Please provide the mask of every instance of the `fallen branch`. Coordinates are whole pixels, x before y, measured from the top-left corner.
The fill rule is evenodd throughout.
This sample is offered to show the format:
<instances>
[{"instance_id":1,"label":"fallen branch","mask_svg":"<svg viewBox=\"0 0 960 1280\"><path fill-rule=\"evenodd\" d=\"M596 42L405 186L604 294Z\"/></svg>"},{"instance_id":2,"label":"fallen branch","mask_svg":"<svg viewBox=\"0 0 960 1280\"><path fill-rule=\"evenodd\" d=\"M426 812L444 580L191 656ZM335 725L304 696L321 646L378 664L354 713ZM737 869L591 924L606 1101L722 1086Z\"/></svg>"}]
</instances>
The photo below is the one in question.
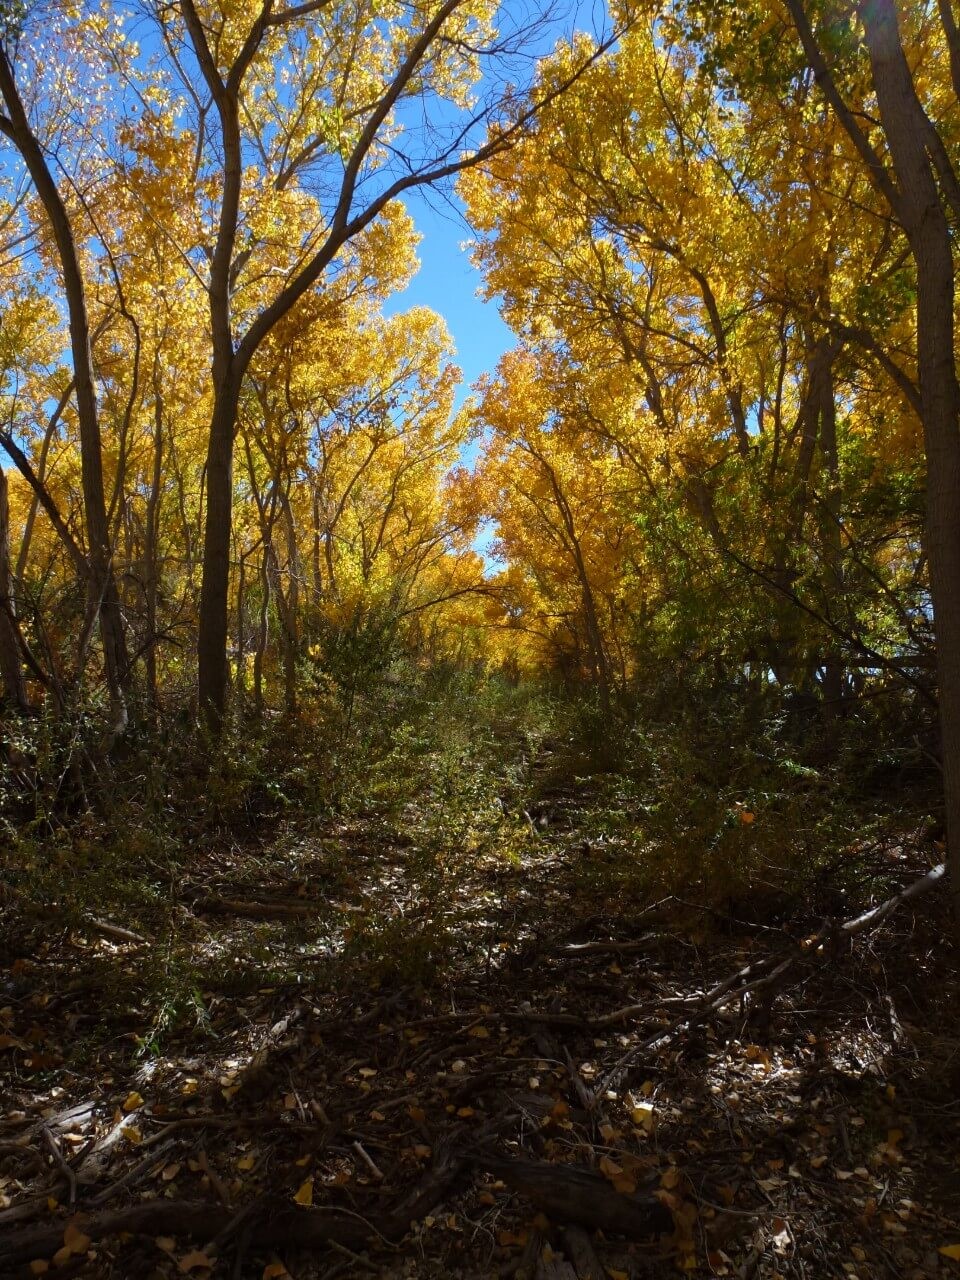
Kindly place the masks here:
<instances>
[{"instance_id":1,"label":"fallen branch","mask_svg":"<svg viewBox=\"0 0 960 1280\"><path fill-rule=\"evenodd\" d=\"M266 901L242 900L214 897L203 897L190 904L192 909L196 914L217 915L230 915L253 919L283 918L316 915L322 908L323 904L317 901L303 900L282 900Z\"/></svg>"},{"instance_id":2,"label":"fallen branch","mask_svg":"<svg viewBox=\"0 0 960 1280\"><path fill-rule=\"evenodd\" d=\"M694 1007L632 1048L603 1079L596 1092L598 1097L618 1084L627 1068L645 1051L668 1043L678 1035L706 1021L734 1000L743 1000L749 995L763 992L769 1001L775 991L783 987L786 975L803 963L822 965L834 954L836 943L878 924L906 902L926 892L940 882L946 874L946 864L941 864L874 908L845 922L831 922L787 954L777 953L742 968L719 983L696 1002Z\"/></svg>"},{"instance_id":3,"label":"fallen branch","mask_svg":"<svg viewBox=\"0 0 960 1280\"><path fill-rule=\"evenodd\" d=\"M393 1210L375 1223L350 1210L333 1207L301 1207L270 1196L243 1209L245 1246L260 1249L343 1247L360 1251L374 1238L389 1244L403 1239L412 1220L421 1218L444 1197L465 1165L463 1158L441 1158L416 1187L398 1202ZM171 1235L184 1236L200 1242L227 1238L236 1228L238 1214L220 1202L155 1199L123 1208L84 1214L72 1220L94 1241L118 1234ZM7 1234L0 1244L0 1275L7 1275L14 1265L51 1257L63 1244L64 1224L47 1222Z\"/></svg>"},{"instance_id":4,"label":"fallen branch","mask_svg":"<svg viewBox=\"0 0 960 1280\"><path fill-rule=\"evenodd\" d=\"M86 915L84 922L88 927L105 936L114 940L142 946L151 944L152 940L131 930L101 919Z\"/></svg>"},{"instance_id":5,"label":"fallen branch","mask_svg":"<svg viewBox=\"0 0 960 1280\"><path fill-rule=\"evenodd\" d=\"M236 1215L217 1202L156 1199L142 1203L82 1216L82 1229L93 1241L123 1233L152 1235L176 1235L206 1242L226 1229ZM265 1206L251 1225L250 1241L255 1247L270 1248L288 1247L310 1249L324 1246L335 1240L350 1247L362 1247L375 1231L364 1219L345 1210L330 1208L305 1208L274 1204ZM0 1273L9 1274L7 1269L18 1264L51 1257L63 1244L63 1222L52 1225L48 1223L10 1234L0 1245Z\"/></svg>"},{"instance_id":6,"label":"fallen branch","mask_svg":"<svg viewBox=\"0 0 960 1280\"><path fill-rule=\"evenodd\" d=\"M487 1171L529 1200L559 1224L574 1223L634 1239L644 1239L673 1230L672 1215L662 1203L651 1195L621 1193L601 1174L567 1165L556 1165L547 1162L505 1158L477 1149L470 1156L471 1161Z\"/></svg>"}]
</instances>

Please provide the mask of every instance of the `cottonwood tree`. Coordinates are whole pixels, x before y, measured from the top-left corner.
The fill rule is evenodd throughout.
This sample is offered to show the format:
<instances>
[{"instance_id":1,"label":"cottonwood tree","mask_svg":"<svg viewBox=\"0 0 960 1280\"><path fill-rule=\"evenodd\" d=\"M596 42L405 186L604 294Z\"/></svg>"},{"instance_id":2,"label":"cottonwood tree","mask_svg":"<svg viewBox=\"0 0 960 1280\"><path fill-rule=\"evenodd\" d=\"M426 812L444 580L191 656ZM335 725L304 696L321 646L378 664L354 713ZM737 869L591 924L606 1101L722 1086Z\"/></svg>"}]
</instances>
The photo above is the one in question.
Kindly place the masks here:
<instances>
[{"instance_id":1,"label":"cottonwood tree","mask_svg":"<svg viewBox=\"0 0 960 1280\"><path fill-rule=\"evenodd\" d=\"M37 254L54 243L70 321L83 468L90 598L99 608L108 681L118 701L129 678L110 532L125 490L119 470L113 478L119 506L105 495L102 435L105 366L112 361L115 405L127 404L111 426L129 440L134 415L151 407L145 316L123 288L131 264L105 198L113 190L122 209L138 200L135 216L152 225L156 242L190 277L183 289L191 304L198 290L205 302L206 322L194 338L206 351L210 383L195 389L195 403L208 411L203 484L205 505L197 647L199 702L209 728L222 723L227 685L234 453L244 387L270 334L312 292L350 267L357 238L402 217L397 198L415 188L436 184L508 147L541 106L505 89L530 30L517 28L487 0L444 0L430 3L249 0L175 0L173 4L145 3L60 9L48 40L48 14L41 4L20 12L5 28L0 84L8 110L2 126L19 151L45 212ZM111 333L96 352L86 273L95 275ZM155 458L162 455L163 423L153 433ZM127 339L117 338L118 316L127 325ZM130 451L120 442L120 470Z\"/></svg>"},{"instance_id":2,"label":"cottonwood tree","mask_svg":"<svg viewBox=\"0 0 960 1280\"><path fill-rule=\"evenodd\" d=\"M535 432L542 457L583 459L574 480L604 496L591 519L608 533L586 539L569 560L566 604L545 542L515 537L523 496L513 484L496 485L489 499L511 567L510 592L520 572L557 584L548 595L552 608L568 617L571 588L584 598L579 627L621 650L626 636L633 671L659 628L668 651L711 656L730 678L748 662L787 688L818 694L825 720L839 711L853 681L849 660L880 661L910 627L909 606L898 605L888 641L881 628L898 557L910 561L909 547L887 527L873 550L860 539L875 534L858 510L856 457L867 452L891 475L917 445L912 415L892 434L889 378L903 372L889 357L881 368L851 337L850 311L867 301L894 333L907 304L890 287L902 265L866 178L844 153L845 137L806 85L798 85L787 107L752 97L727 106L714 78L697 70L702 47L656 16L634 25L618 46L542 116L523 144L460 180L478 236L477 259L524 346L524 355L505 362L480 414L494 433L482 475L509 475L498 459L512 456L524 475L517 442ZM600 609L575 581L617 581ZM543 67L544 78L560 74L575 50L561 47ZM545 487L537 501L561 523L565 500ZM809 143L809 119L820 125L816 149ZM600 681L604 666L596 657L589 664ZM615 533L617 512L627 535Z\"/></svg>"},{"instance_id":3,"label":"cottonwood tree","mask_svg":"<svg viewBox=\"0 0 960 1280\"><path fill-rule=\"evenodd\" d=\"M0 115L0 132L15 148L36 192L40 213L40 247L53 256L67 309L74 396L81 443L82 474L86 543L84 566L87 589L88 625L99 617L106 681L111 703L111 735L122 732L127 721L126 690L130 673L120 602L114 569L105 495L101 431L92 348L93 344L86 283L73 215L55 157L69 124L69 114L56 108L43 127L35 127L16 72L27 72L27 83L35 97L45 77L40 69L47 49L22 29L26 20L23 6L7 2L0 11L0 96L4 108ZM55 48L62 31L56 22L48 32L49 48Z\"/></svg>"},{"instance_id":4,"label":"cottonwood tree","mask_svg":"<svg viewBox=\"0 0 960 1280\"><path fill-rule=\"evenodd\" d=\"M349 6L314 0L291 6L274 1L207 5L183 0L153 8L172 89L179 95L173 119L189 114L197 148L195 183L202 199L209 202L210 241L203 247L202 272L209 300L213 402L206 462L206 516L198 643L199 699L208 724L215 729L222 720L227 679L227 640L233 448L244 378L267 335L336 264L345 247L406 191L442 181L500 151L521 129L532 107L495 122L487 110L477 111L471 93L486 60L516 48L518 39L494 31L494 6L467 0L422 4L368 2ZM493 124L485 141L473 140L480 123Z\"/></svg>"},{"instance_id":5,"label":"cottonwood tree","mask_svg":"<svg viewBox=\"0 0 960 1280\"><path fill-rule=\"evenodd\" d=\"M960 389L956 374L955 269L954 239L960 211L960 183L952 119L960 99L960 38L951 0L932 6L897 5L894 0L862 0L850 5L784 0L783 8L751 5L689 5L714 52L713 64L747 94L774 93L782 102L786 85L803 73L812 78L848 141L849 150L906 242L916 302L913 357L916 371L913 377L868 333L903 394L921 419L926 472L925 552L929 561L929 596L936 632L936 658L949 858L955 914L960 925Z\"/></svg>"},{"instance_id":6,"label":"cottonwood tree","mask_svg":"<svg viewBox=\"0 0 960 1280\"><path fill-rule=\"evenodd\" d=\"M926 548L930 564L930 588L937 642L937 669L951 890L957 924L960 928L960 386L956 373L955 262L953 244L960 211L960 185L950 133L923 65L915 74L907 57L897 7L892 0L868 0L855 6L862 29L862 56L867 57L883 138L883 153L865 131L833 75L829 59L801 0L786 2L818 84L907 237L916 272L916 330L918 378L927 470ZM960 105L960 42L951 0L942 0L940 40L948 54L953 90L952 111ZM904 8L907 37L920 47L923 36Z\"/></svg>"}]
</instances>

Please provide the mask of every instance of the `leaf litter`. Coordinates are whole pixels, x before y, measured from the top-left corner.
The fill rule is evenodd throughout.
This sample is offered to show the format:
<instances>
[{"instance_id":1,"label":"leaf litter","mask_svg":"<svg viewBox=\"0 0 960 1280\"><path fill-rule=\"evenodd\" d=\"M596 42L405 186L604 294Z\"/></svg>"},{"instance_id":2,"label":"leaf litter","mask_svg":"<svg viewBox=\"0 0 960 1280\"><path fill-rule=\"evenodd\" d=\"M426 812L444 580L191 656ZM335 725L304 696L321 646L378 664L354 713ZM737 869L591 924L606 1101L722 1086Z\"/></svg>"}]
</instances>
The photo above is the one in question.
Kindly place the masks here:
<instances>
[{"instance_id":1,"label":"leaf litter","mask_svg":"<svg viewBox=\"0 0 960 1280\"><path fill-rule=\"evenodd\" d=\"M846 935L805 902L788 918L755 928L689 903L630 901L599 877L587 892L579 863L591 838L572 817L529 841L519 857L462 861L458 880L425 894L407 842L358 826L301 833L295 882L264 876L268 858L204 851L180 894L180 943L200 976L195 1016L158 1035L147 998L131 980L139 945L95 928L56 931L7 949L0 972L0 1275L145 1276L647 1277L666 1276L926 1278L960 1274L960 1187L954 1161L960 1135L960 1004L944 894L932 892ZM926 851L894 837L877 850L874 907L928 872Z\"/></svg>"}]
</instances>

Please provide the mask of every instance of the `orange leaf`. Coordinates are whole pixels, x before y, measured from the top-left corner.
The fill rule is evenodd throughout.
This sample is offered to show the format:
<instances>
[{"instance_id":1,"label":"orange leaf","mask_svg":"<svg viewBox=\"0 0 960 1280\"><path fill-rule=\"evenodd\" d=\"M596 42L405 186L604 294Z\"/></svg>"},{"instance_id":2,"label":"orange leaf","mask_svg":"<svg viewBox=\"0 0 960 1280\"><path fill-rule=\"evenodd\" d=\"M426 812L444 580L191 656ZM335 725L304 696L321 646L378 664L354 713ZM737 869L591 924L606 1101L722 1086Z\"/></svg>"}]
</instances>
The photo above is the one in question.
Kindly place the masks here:
<instances>
[{"instance_id":1,"label":"orange leaf","mask_svg":"<svg viewBox=\"0 0 960 1280\"><path fill-rule=\"evenodd\" d=\"M185 1273L199 1269L212 1269L214 1262L205 1252L199 1250L195 1250L186 1254L179 1260L178 1265L180 1270Z\"/></svg>"},{"instance_id":2,"label":"orange leaf","mask_svg":"<svg viewBox=\"0 0 960 1280\"><path fill-rule=\"evenodd\" d=\"M295 1202L303 1206L310 1206L313 1202L313 1180L312 1177L304 1181L296 1193L293 1198Z\"/></svg>"}]
</instances>

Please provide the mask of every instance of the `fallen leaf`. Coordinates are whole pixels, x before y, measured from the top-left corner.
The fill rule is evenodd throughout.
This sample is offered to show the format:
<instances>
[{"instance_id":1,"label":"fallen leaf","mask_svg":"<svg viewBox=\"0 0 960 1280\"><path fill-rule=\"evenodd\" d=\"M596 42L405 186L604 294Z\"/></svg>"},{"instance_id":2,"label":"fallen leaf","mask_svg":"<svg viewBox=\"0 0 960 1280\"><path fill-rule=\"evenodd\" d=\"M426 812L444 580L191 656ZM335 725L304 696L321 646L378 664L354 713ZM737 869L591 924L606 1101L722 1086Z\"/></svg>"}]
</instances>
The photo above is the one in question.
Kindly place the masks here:
<instances>
[{"instance_id":1,"label":"fallen leaf","mask_svg":"<svg viewBox=\"0 0 960 1280\"><path fill-rule=\"evenodd\" d=\"M636 1191L637 1183L634 1177L608 1156L603 1156L599 1162L599 1169L620 1194L632 1194Z\"/></svg>"},{"instance_id":2,"label":"fallen leaf","mask_svg":"<svg viewBox=\"0 0 960 1280\"><path fill-rule=\"evenodd\" d=\"M178 1265L180 1270L185 1273L199 1269L212 1269L214 1262L205 1252L199 1250L195 1250L186 1254L179 1260Z\"/></svg>"},{"instance_id":3,"label":"fallen leaf","mask_svg":"<svg viewBox=\"0 0 960 1280\"><path fill-rule=\"evenodd\" d=\"M630 1113L633 1124L646 1132L651 1132L655 1124L655 1109L653 1105L649 1103L639 1103L632 1108Z\"/></svg>"},{"instance_id":4,"label":"fallen leaf","mask_svg":"<svg viewBox=\"0 0 960 1280\"><path fill-rule=\"evenodd\" d=\"M941 1246L938 1251L941 1255L952 1260L960 1262L960 1244L949 1245Z\"/></svg>"},{"instance_id":5,"label":"fallen leaf","mask_svg":"<svg viewBox=\"0 0 960 1280\"><path fill-rule=\"evenodd\" d=\"M81 1254L86 1252L91 1242L89 1235L85 1234L75 1222L69 1222L66 1226L64 1232L64 1247L68 1248L73 1254Z\"/></svg>"},{"instance_id":6,"label":"fallen leaf","mask_svg":"<svg viewBox=\"0 0 960 1280\"><path fill-rule=\"evenodd\" d=\"M123 1104L123 1111L130 1112L143 1105L144 1100L140 1093L136 1091L131 1091L127 1097Z\"/></svg>"},{"instance_id":7,"label":"fallen leaf","mask_svg":"<svg viewBox=\"0 0 960 1280\"><path fill-rule=\"evenodd\" d=\"M303 1182L293 1198L295 1202L303 1206L310 1206L313 1202L313 1181L312 1177Z\"/></svg>"}]
</instances>

